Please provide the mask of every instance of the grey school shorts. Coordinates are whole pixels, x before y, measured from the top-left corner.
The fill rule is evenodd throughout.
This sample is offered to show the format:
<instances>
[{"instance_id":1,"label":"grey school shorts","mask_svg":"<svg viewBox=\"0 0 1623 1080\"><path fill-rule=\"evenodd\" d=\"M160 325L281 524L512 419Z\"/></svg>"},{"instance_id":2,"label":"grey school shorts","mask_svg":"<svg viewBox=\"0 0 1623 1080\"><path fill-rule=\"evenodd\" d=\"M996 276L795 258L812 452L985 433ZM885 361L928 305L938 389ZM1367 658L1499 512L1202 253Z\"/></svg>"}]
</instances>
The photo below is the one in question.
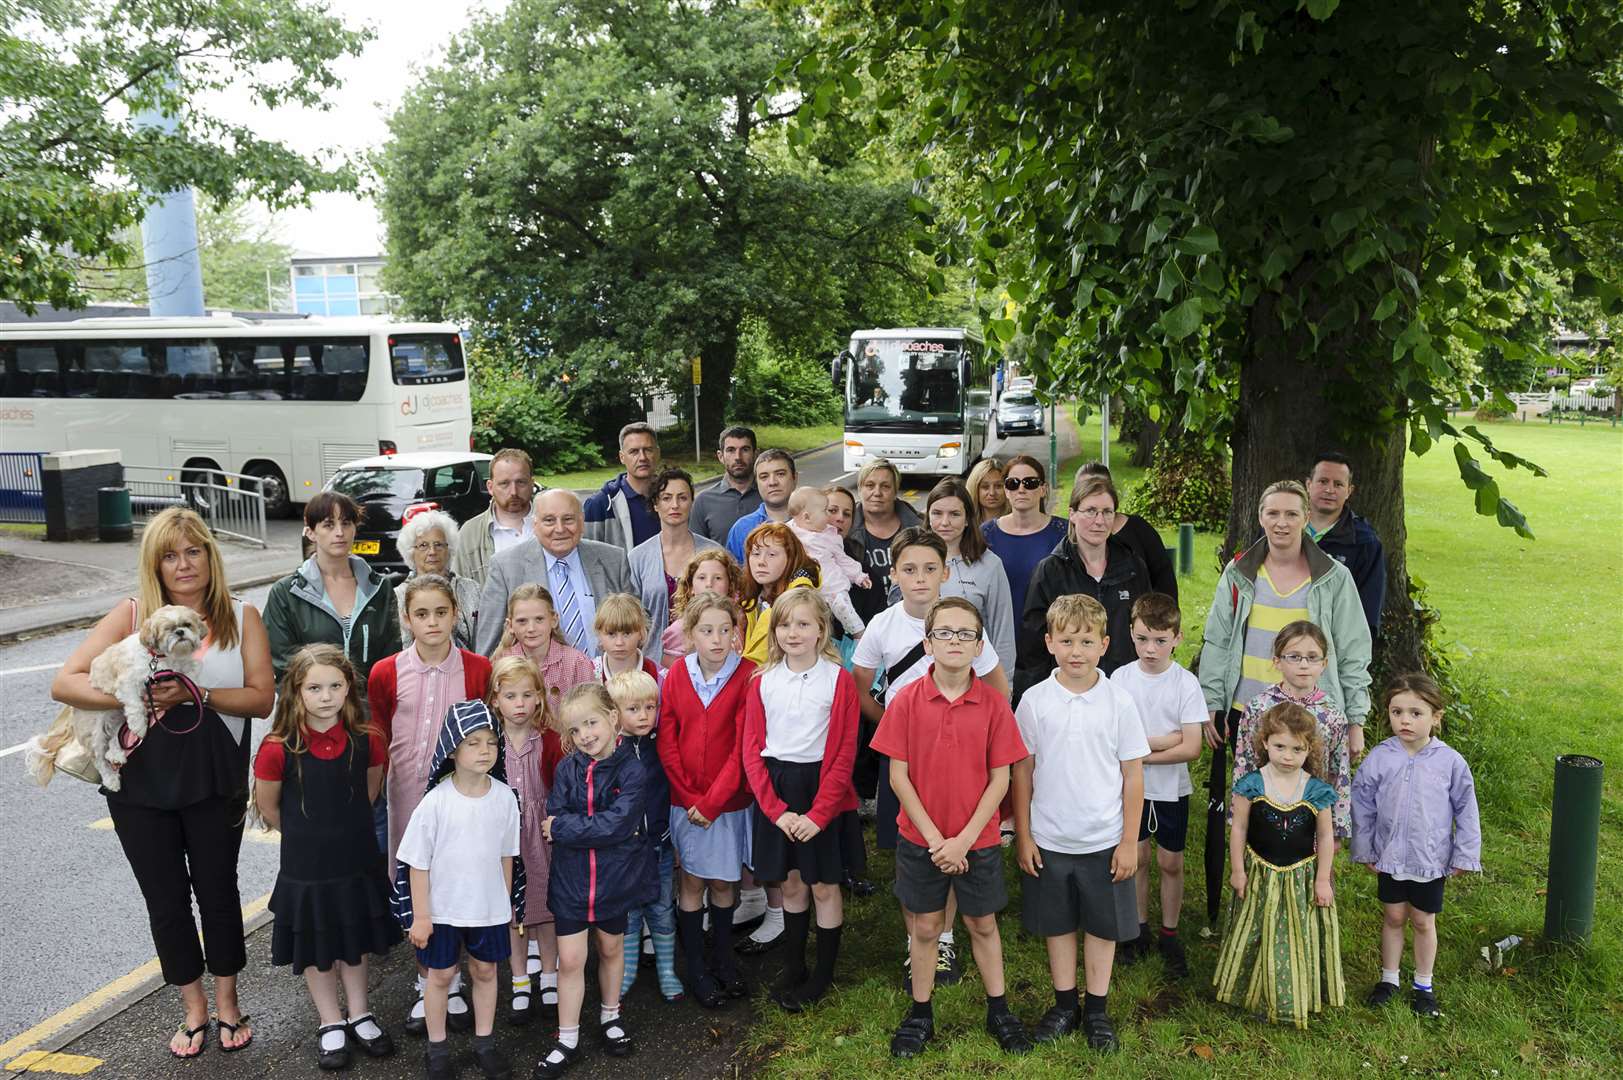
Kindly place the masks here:
<instances>
[{"instance_id":1,"label":"grey school shorts","mask_svg":"<svg viewBox=\"0 0 1623 1080\"><path fill-rule=\"evenodd\" d=\"M1043 869L1037 877L1023 875L1023 925L1027 931L1042 938L1082 931L1097 938L1123 942L1138 937L1139 929L1134 879L1113 883L1110 867L1113 848L1085 854L1063 854L1039 848Z\"/></svg>"},{"instance_id":2,"label":"grey school shorts","mask_svg":"<svg viewBox=\"0 0 1623 1080\"><path fill-rule=\"evenodd\" d=\"M942 872L933 864L928 849L899 836L896 849L894 894L909 912L924 914L945 910L949 888L956 894L960 914L970 917L993 915L1003 910L1008 902L1004 879L1002 849L998 844L967 853L968 870L965 874L951 875Z\"/></svg>"}]
</instances>

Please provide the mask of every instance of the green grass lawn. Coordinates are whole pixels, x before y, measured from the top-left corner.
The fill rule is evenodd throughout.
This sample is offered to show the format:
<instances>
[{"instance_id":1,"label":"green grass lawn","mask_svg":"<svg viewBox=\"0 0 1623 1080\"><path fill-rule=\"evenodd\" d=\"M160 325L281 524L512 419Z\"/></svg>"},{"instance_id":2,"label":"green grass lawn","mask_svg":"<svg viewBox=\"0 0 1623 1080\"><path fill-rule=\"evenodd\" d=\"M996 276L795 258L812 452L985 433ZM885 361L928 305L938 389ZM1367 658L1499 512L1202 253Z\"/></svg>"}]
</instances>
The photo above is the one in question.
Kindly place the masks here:
<instances>
[{"instance_id":1,"label":"green grass lawn","mask_svg":"<svg viewBox=\"0 0 1623 1080\"><path fill-rule=\"evenodd\" d=\"M1302 1032L1267 1025L1210 999L1217 938L1205 937L1204 814L1193 812L1182 926L1194 973L1184 981L1169 980L1158 959L1117 973L1110 1005L1124 1044L1121 1054L1103 1060L1074 1038L1023 1059L1003 1058L983 1030L984 996L971 964L962 985L937 992L937 1041L913 1064L888 1057L888 1038L907 1006L898 978L903 936L887 857L874 859L869 875L887 888L874 898L850 905L837 993L812 1013L793 1018L763 1004L751 1047L773 1077L902 1076L1143 1077L1261 1076L1299 1078L1418 1076L1502 1077L1623 1075L1623 871L1617 841L1623 822L1623 738L1618 721L1623 664L1623 429L1507 423L1486 428L1497 443L1548 468L1548 479L1493 469L1504 494L1525 511L1539 539L1527 542L1475 513L1447 445L1408 462L1409 569L1426 583L1473 698L1474 721L1444 731L1474 768L1483 818L1486 872L1449 883L1435 980L1446 1017L1423 1026L1402 1003L1378 1014L1357 1003L1376 976L1380 914L1373 874L1340 859L1336 884L1350 1004ZM1553 757L1567 751L1594 754L1610 765L1603 816L1596 933L1587 953L1541 945ZM1019 929L1018 890L1011 887L1011 906L1002 918L1011 1004L1029 1023L1053 1002L1044 949ZM1200 535L1194 574L1181 583L1186 641L1178 657L1188 664L1215 585L1214 535ZM1502 974L1489 974L1478 961L1478 948L1513 932L1526 939ZM1062 465L1060 479L1097 452L1097 418L1082 430L1083 455ZM1136 480L1117 446L1112 462L1121 487ZM1196 762L1196 791L1202 791L1205 762Z\"/></svg>"},{"instance_id":2,"label":"green grass lawn","mask_svg":"<svg viewBox=\"0 0 1623 1080\"><path fill-rule=\"evenodd\" d=\"M776 447L795 453L820 447L839 440L844 430L838 423L802 427L775 425L754 425L759 449ZM721 468L714 455L715 440L713 436L704 440L704 458L695 466L694 449L691 437L685 441L679 436L661 436L661 464L685 468L698 482L721 473ZM597 488L623 471L623 467L616 462L596 469L542 475L539 479L548 486L581 489Z\"/></svg>"}]
</instances>

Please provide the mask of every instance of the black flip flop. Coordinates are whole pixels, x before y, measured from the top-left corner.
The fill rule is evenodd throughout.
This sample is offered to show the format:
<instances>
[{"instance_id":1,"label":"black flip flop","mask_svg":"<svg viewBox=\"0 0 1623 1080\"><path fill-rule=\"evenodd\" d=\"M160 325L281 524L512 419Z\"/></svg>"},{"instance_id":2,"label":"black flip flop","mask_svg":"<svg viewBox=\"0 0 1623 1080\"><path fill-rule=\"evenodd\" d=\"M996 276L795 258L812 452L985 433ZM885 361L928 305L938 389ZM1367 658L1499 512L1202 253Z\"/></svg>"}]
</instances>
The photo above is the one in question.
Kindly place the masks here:
<instances>
[{"instance_id":1,"label":"black flip flop","mask_svg":"<svg viewBox=\"0 0 1623 1080\"><path fill-rule=\"evenodd\" d=\"M190 1060L201 1056L207 1048L206 1032L208 1027L208 1022L206 1019L203 1024L187 1030L183 1022L176 1033L186 1035L189 1044L199 1033L204 1034L205 1038L195 1053L185 1054L176 1053L171 1046L169 1051L172 1057L182 1060Z\"/></svg>"},{"instance_id":2,"label":"black flip flop","mask_svg":"<svg viewBox=\"0 0 1623 1080\"><path fill-rule=\"evenodd\" d=\"M252 1045L253 1035L251 1029L248 1041L236 1046L227 1046L224 1040L227 1030L233 1035L242 1027L251 1023L251 1017L247 1014L242 1014L236 1023L230 1023L216 1017L217 1034L220 1048L223 1053L233 1053L247 1048Z\"/></svg>"}]
</instances>

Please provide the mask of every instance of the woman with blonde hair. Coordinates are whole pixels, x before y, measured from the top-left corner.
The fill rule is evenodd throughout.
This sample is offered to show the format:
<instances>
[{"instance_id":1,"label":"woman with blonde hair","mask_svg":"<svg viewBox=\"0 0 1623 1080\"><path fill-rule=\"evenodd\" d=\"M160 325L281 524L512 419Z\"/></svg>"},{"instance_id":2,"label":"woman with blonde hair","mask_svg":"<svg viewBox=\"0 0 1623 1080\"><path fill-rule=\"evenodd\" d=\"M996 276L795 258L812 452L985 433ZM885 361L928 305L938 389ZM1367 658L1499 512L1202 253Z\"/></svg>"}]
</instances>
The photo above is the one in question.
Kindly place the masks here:
<instances>
[{"instance_id":1,"label":"woman with blonde hair","mask_svg":"<svg viewBox=\"0 0 1623 1080\"><path fill-rule=\"evenodd\" d=\"M83 710L120 709L117 700L94 689L89 683L89 664L164 604L187 606L202 616L208 628L196 681L202 709L177 682L155 682L150 693L157 712L144 740L123 768L120 792L104 792L115 831L145 899L153 939L165 981L179 987L186 1017L168 1045L173 1056L190 1059L204 1052L210 1009L202 978L205 965L214 976L219 1047L227 1053L245 1048L254 1036L237 999L237 974L246 962L237 866L248 796L248 748L250 719L270 714L276 689L266 631L257 609L230 594L220 553L208 526L190 509L170 508L156 515L143 531L138 558L138 596L119 601L70 655L51 685L52 699ZM201 920L201 940L191 911L194 897Z\"/></svg>"},{"instance_id":2,"label":"woman with blonde hair","mask_svg":"<svg viewBox=\"0 0 1623 1080\"><path fill-rule=\"evenodd\" d=\"M978 531L988 522L1009 513L1011 509L1003 484L1005 468L996 457L987 457L979 461L971 470L965 484L975 503L973 527Z\"/></svg>"},{"instance_id":3,"label":"woman with blonde hair","mask_svg":"<svg viewBox=\"0 0 1623 1080\"><path fill-rule=\"evenodd\" d=\"M457 612L452 641L458 647L471 650L475 648L476 621L482 585L476 578L455 574L451 568L451 553L457 550L459 527L450 515L440 510L418 512L404 523L396 541L398 552L409 571L393 586L401 627L402 648L410 646L413 640L406 618L405 590L409 581L420 574L438 574L452 584Z\"/></svg>"}]
</instances>

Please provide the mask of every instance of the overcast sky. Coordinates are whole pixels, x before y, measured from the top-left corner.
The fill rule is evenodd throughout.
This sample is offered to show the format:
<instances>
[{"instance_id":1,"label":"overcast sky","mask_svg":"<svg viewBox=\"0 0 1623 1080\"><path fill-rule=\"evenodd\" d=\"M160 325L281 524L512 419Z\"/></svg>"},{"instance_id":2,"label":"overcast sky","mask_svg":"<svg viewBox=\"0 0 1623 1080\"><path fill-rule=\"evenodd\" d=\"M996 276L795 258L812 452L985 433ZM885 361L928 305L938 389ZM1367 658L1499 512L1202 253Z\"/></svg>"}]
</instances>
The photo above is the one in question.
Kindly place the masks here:
<instances>
[{"instance_id":1,"label":"overcast sky","mask_svg":"<svg viewBox=\"0 0 1623 1080\"><path fill-rule=\"evenodd\" d=\"M344 85L328 97L333 107L325 112L293 108L270 110L254 107L245 95L225 95L206 104L212 111L251 126L256 132L310 155L328 149L351 153L380 147L387 137L386 120L413 81L412 69L438 62L449 39L466 26L475 12L503 10L507 0L328 0L331 11L353 27L370 26L376 35L361 56L336 65ZM317 196L311 209L286 211L275 216L279 237L302 255L360 256L383 253L383 235L376 211L369 201L347 196Z\"/></svg>"}]
</instances>

